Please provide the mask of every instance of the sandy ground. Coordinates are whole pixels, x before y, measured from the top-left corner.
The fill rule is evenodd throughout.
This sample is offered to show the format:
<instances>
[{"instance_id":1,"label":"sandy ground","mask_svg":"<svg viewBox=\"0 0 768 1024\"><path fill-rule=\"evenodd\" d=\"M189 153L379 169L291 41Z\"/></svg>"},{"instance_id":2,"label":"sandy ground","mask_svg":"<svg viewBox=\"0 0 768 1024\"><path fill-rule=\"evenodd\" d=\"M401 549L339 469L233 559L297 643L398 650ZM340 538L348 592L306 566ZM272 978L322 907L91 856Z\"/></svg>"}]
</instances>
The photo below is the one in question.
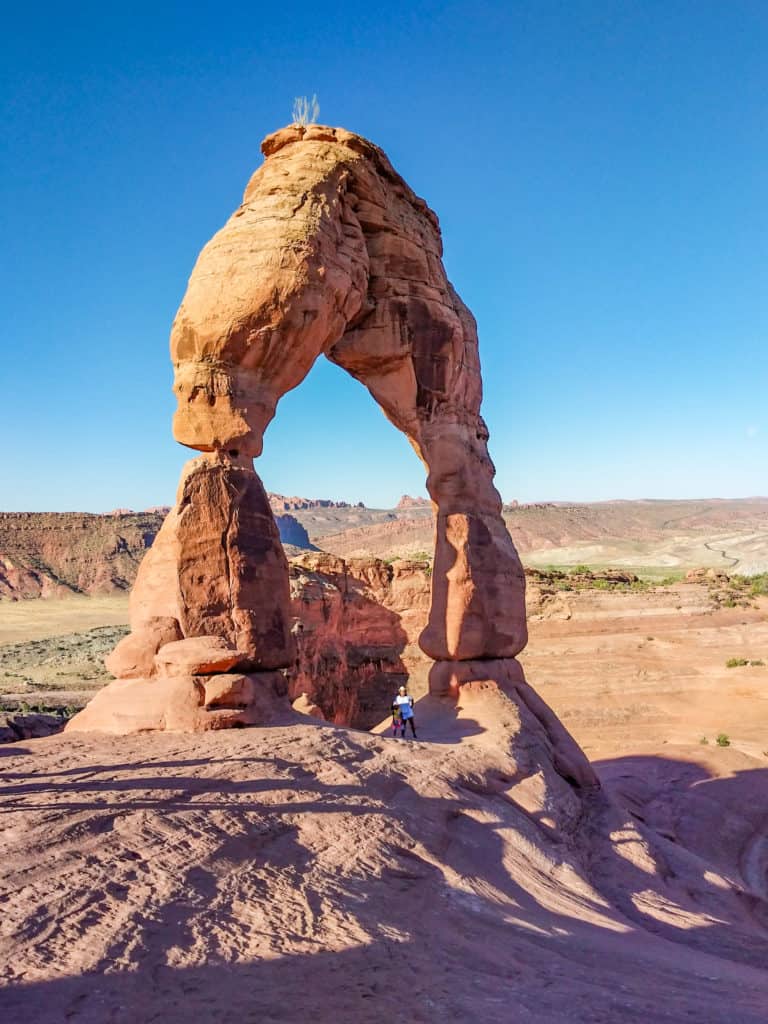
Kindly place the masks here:
<instances>
[{"instance_id":1,"label":"sandy ground","mask_svg":"<svg viewBox=\"0 0 768 1024\"><path fill-rule=\"evenodd\" d=\"M726 733L732 748L768 764L768 598L754 599L753 606L713 609L705 587L681 584L644 593L587 591L561 596L551 618L532 617L529 645L521 657L528 678L579 741L592 760L632 751L666 755L670 746L688 748L704 759L719 756L720 749L711 750L719 734ZM765 664L728 668L725 663L733 657Z\"/></svg>"},{"instance_id":2,"label":"sandy ground","mask_svg":"<svg viewBox=\"0 0 768 1024\"><path fill-rule=\"evenodd\" d=\"M273 727L199 736L161 735L107 738L69 734L0 747L0 952L6 1019L55 1024L344 1021L635 1022L765 1022L768 1010L768 668L725 668L728 656L768 661L768 601L754 608L710 609L704 588L683 586L645 593L563 595L531 623L531 641L524 658L528 677L588 751L604 782L603 793L579 801L564 783L554 787L545 751L522 746L514 708L465 702L458 716L432 698L416 705L421 743L406 743L292 717ZM727 733L730 746L717 746L717 734Z\"/></svg>"},{"instance_id":3,"label":"sandy ground","mask_svg":"<svg viewBox=\"0 0 768 1024\"><path fill-rule=\"evenodd\" d=\"M73 596L59 599L15 601L0 601L0 644L17 643L85 631L97 627L128 624L128 596L125 592L119 594L95 597Z\"/></svg>"}]
</instances>

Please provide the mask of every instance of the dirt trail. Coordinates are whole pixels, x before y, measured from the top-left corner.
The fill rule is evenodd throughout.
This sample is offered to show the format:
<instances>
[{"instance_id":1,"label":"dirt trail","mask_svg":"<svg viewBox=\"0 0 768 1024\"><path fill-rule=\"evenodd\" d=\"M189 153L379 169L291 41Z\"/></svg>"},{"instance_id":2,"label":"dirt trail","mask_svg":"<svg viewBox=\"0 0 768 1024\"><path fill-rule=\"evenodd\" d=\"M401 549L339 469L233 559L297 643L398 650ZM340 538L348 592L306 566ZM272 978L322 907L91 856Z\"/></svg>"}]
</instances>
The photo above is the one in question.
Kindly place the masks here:
<instances>
[{"instance_id":1,"label":"dirt trail","mask_svg":"<svg viewBox=\"0 0 768 1024\"><path fill-rule=\"evenodd\" d=\"M703 546L708 550L720 555L723 559L725 561L729 563L729 568L733 569L739 564L740 560L739 558L728 554L726 550L713 547L711 543L705 542Z\"/></svg>"}]
</instances>

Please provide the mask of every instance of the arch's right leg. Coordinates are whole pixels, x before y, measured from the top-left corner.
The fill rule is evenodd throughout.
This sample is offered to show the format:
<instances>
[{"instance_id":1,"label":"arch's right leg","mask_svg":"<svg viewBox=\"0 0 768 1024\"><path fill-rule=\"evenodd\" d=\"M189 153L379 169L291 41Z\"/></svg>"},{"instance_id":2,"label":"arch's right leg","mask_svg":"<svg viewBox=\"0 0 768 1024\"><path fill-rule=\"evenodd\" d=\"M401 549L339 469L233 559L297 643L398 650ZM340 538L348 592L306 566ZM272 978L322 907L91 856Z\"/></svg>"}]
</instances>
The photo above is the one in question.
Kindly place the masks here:
<instances>
[{"instance_id":1,"label":"arch's right leg","mask_svg":"<svg viewBox=\"0 0 768 1024\"><path fill-rule=\"evenodd\" d=\"M494 467L487 450L488 431L480 414L481 386L475 320L446 282L445 301L438 302L427 294L377 296L373 312L359 325L349 330L328 356L364 383L394 425L405 433L428 471L427 486L437 514L430 619L419 640L422 650L437 661L514 658L527 643L524 570L502 517L502 501L493 483ZM371 257L371 279L381 282L386 278Z\"/></svg>"}]
</instances>

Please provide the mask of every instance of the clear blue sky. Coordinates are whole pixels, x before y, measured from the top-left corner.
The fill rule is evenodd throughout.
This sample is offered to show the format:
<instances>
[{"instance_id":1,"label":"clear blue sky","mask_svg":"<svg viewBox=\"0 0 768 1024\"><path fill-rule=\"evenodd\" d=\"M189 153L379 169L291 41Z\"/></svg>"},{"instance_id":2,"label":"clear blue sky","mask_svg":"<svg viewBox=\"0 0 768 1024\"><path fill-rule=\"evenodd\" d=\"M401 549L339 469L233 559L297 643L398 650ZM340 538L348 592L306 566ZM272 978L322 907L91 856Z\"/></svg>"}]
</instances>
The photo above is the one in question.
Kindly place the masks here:
<instances>
[{"instance_id":1,"label":"clear blue sky","mask_svg":"<svg viewBox=\"0 0 768 1024\"><path fill-rule=\"evenodd\" d=\"M375 140L441 217L448 274L478 319L485 383L484 406L500 490L507 500L733 496L768 493L768 4L763 0L607 0L248 4L247 3L15 4L4 13L0 55L0 215L3 227L0 322L3 442L0 448L0 510L103 510L170 502L187 452L172 441L168 331L198 251L238 204L264 135L289 121L294 95L318 93L322 122L347 127ZM421 465L360 385L326 362L282 401L257 467L270 490L390 505L404 492L425 493Z\"/></svg>"}]
</instances>

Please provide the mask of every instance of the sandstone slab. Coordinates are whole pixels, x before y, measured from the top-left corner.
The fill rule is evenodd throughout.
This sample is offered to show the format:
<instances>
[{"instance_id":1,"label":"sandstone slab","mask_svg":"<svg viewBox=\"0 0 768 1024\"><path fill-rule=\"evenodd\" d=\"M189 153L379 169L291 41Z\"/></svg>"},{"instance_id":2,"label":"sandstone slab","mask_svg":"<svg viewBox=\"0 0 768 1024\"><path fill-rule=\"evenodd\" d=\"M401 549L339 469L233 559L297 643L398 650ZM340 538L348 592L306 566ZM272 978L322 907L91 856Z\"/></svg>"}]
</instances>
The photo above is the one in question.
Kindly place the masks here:
<instances>
[{"instance_id":1,"label":"sandstone slab","mask_svg":"<svg viewBox=\"0 0 768 1024\"><path fill-rule=\"evenodd\" d=\"M175 641L162 646L154 658L155 674L162 677L196 675L213 675L226 672L246 659L245 655L222 637L214 636L198 636Z\"/></svg>"},{"instance_id":2,"label":"sandstone slab","mask_svg":"<svg viewBox=\"0 0 768 1024\"><path fill-rule=\"evenodd\" d=\"M162 647L182 638L181 626L175 617L166 616L149 618L143 622L140 632L134 632L123 638L105 659L104 663L108 671L117 678L137 678L148 677L155 674L155 654Z\"/></svg>"},{"instance_id":3,"label":"sandstone slab","mask_svg":"<svg viewBox=\"0 0 768 1024\"><path fill-rule=\"evenodd\" d=\"M119 679L100 690L87 706L67 723L65 732L101 732L117 734L128 734L149 731L164 731L192 733L228 728L267 724L289 710L284 681L280 673L270 672L247 675L233 673L211 676L180 676L146 679Z\"/></svg>"},{"instance_id":4,"label":"sandstone slab","mask_svg":"<svg viewBox=\"0 0 768 1024\"><path fill-rule=\"evenodd\" d=\"M558 773L574 785L587 788L600 786L596 774L584 753L554 712L527 682L521 664L512 658L471 661L437 661L430 671L430 694L439 697L449 697L462 704L469 700L483 699L497 691L512 697L516 704L524 709L530 724L543 733L547 744L549 757Z\"/></svg>"}]
</instances>

